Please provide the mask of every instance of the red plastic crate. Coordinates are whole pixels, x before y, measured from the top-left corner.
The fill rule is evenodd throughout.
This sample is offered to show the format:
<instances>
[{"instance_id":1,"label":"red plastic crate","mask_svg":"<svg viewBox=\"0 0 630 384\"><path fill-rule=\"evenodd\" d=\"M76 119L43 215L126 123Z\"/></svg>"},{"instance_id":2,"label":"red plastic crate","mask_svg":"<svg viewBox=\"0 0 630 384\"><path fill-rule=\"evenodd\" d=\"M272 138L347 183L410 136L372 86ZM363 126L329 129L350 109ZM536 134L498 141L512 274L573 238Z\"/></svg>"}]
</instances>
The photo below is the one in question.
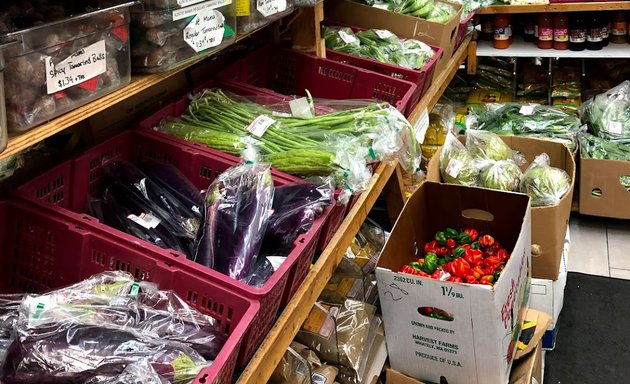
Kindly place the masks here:
<instances>
[{"instance_id":1,"label":"red plastic crate","mask_svg":"<svg viewBox=\"0 0 630 384\"><path fill-rule=\"evenodd\" d=\"M468 26L474 16L475 12L473 11L464 19L460 21L459 27L458 30L458 34L454 50L457 50L460 46L465 38L468 32Z\"/></svg>"},{"instance_id":2,"label":"red plastic crate","mask_svg":"<svg viewBox=\"0 0 630 384\"><path fill-rule=\"evenodd\" d=\"M298 237L291 253L283 264L262 287L256 288L230 278L218 272L188 260L186 256L173 250L166 250L105 225L84 213L88 195L102 189L102 164L108 159L119 158L134 162L146 159L152 159L170 162L175 166L200 190L207 188L217 175L241 161L238 157L233 160L184 145L142 131L127 131L50 170L20 187L17 192L19 197L42 209L69 219L82 221L85 228L124 243L133 244L151 250L153 256L224 286L242 295L260 301L260 308L253 325L248 331L241 348L237 367L244 366L272 327L279 308L302 281L311 263L327 213L317 219L309 232ZM275 185L286 185L288 181L275 179Z\"/></svg>"},{"instance_id":3,"label":"red plastic crate","mask_svg":"<svg viewBox=\"0 0 630 384\"><path fill-rule=\"evenodd\" d=\"M326 58L331 60L350 65L414 83L417 87L415 92L411 98L406 111L404 111L405 115L409 115L431 85L436 66L443 53L442 48L428 44L435 53L434 57L422 68L417 70L380 62L376 60L329 49L326 50ZM364 29L352 26L344 25L356 32L364 30Z\"/></svg>"},{"instance_id":4,"label":"red plastic crate","mask_svg":"<svg viewBox=\"0 0 630 384\"><path fill-rule=\"evenodd\" d=\"M129 272L138 280L153 281L162 289L171 289L197 309L216 318L228 336L227 341L210 367L203 369L195 380L194 384L209 383L230 384L239 352L248 330L253 326L259 310L258 303L212 280L206 279L199 275L173 266L159 258L151 249L135 244L124 243L111 236L102 236L85 228L82 222L67 219L34 207L27 202L15 201L2 201L0 205L0 242L3 246L4 255L0 260L0 289L3 293L40 292L73 284L94 274L109 270L121 270Z\"/></svg>"},{"instance_id":5,"label":"red plastic crate","mask_svg":"<svg viewBox=\"0 0 630 384\"><path fill-rule=\"evenodd\" d=\"M417 86L414 83L326 59L316 57L292 50L266 46L252 52L242 59L237 61L218 74L220 85L237 85L255 90L261 94L276 95L297 95L304 96L307 89L313 97L329 99L374 99L388 102L397 108L400 112L405 113L408 109Z\"/></svg>"}]
</instances>

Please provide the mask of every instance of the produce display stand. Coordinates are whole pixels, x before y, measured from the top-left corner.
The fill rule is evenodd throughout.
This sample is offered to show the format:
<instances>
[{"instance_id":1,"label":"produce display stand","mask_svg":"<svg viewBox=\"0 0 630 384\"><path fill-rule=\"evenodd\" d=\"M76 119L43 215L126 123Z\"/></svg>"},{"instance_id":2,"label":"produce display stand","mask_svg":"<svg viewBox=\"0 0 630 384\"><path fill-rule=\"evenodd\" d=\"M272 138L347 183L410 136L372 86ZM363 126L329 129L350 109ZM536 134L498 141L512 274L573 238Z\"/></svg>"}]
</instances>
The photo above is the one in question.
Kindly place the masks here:
<instances>
[{"instance_id":1,"label":"produce display stand","mask_svg":"<svg viewBox=\"0 0 630 384\"><path fill-rule=\"evenodd\" d=\"M556 12L598 11L625 10L630 10L630 2L626 1L608 1L604 2L581 2L563 3L541 4L506 5L498 5L485 7L476 11L477 14L492 14L515 13L531 13Z\"/></svg>"},{"instance_id":2,"label":"produce display stand","mask_svg":"<svg viewBox=\"0 0 630 384\"><path fill-rule=\"evenodd\" d=\"M379 196L383 193L386 199L389 216L395 220L402 209L404 201L402 174L399 166L393 162L384 162L377 168L366 190L359 198L305 279L302 285L279 317L274 326L238 380L238 384L266 383L300 328L352 241ZM447 69L438 75L424 97L414 110L409 118L411 123L415 124L425 110L431 111L466 56L469 37L467 37L448 63Z\"/></svg>"}]
</instances>

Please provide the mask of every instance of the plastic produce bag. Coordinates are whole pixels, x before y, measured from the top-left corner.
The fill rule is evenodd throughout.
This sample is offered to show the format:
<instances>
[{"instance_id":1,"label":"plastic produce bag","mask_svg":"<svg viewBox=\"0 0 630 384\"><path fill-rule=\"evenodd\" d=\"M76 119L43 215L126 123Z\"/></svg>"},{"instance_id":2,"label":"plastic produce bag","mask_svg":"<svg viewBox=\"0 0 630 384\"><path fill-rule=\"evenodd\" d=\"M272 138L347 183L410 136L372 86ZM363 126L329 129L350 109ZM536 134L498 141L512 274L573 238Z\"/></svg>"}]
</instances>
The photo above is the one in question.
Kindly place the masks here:
<instances>
[{"instance_id":1,"label":"plastic produce bag","mask_svg":"<svg viewBox=\"0 0 630 384\"><path fill-rule=\"evenodd\" d=\"M518 158L515 152L495 133L486 131L469 129L466 132L466 147L473 158L481 160L493 160L498 161Z\"/></svg>"},{"instance_id":2,"label":"plastic produce bag","mask_svg":"<svg viewBox=\"0 0 630 384\"><path fill-rule=\"evenodd\" d=\"M582 117L589 125L595 135L608 140L630 140L630 80L626 80L617 86L585 102L580 109L580 113Z\"/></svg>"},{"instance_id":3,"label":"plastic produce bag","mask_svg":"<svg viewBox=\"0 0 630 384\"><path fill-rule=\"evenodd\" d=\"M466 148L451 131L446 136L440 157L440 170L443 180L447 183L473 186L478 184L479 171L478 166L469 152Z\"/></svg>"},{"instance_id":4,"label":"plastic produce bag","mask_svg":"<svg viewBox=\"0 0 630 384\"><path fill-rule=\"evenodd\" d=\"M273 384L311 384L311 368L308 362L299 354L290 347L289 347L276 367L268 383Z\"/></svg>"},{"instance_id":5,"label":"plastic produce bag","mask_svg":"<svg viewBox=\"0 0 630 384\"><path fill-rule=\"evenodd\" d=\"M545 152L536 157L532 163L523 174L520 185L520 192L527 194L531 198L531 207L544 206L549 206L558 204L564 195L568 192L571 187L571 180L568 174L563 170L550 166L550 161L549 157Z\"/></svg>"},{"instance_id":6,"label":"plastic produce bag","mask_svg":"<svg viewBox=\"0 0 630 384\"><path fill-rule=\"evenodd\" d=\"M0 296L0 364L4 363L6 352L14 339L14 335L13 331L19 316L19 306L24 296L23 294L4 294Z\"/></svg>"},{"instance_id":7,"label":"plastic produce bag","mask_svg":"<svg viewBox=\"0 0 630 384\"><path fill-rule=\"evenodd\" d=\"M203 207L203 197L199 190L174 166L169 163L154 161L146 161L140 164L140 169L152 180L170 192L174 196L181 201L188 204L192 211L200 215Z\"/></svg>"},{"instance_id":8,"label":"plastic produce bag","mask_svg":"<svg viewBox=\"0 0 630 384\"><path fill-rule=\"evenodd\" d=\"M146 361L140 361L128 365L121 374L113 376L97 376L87 380L84 384L169 384L169 381L158 375L154 368Z\"/></svg>"},{"instance_id":9,"label":"plastic produce bag","mask_svg":"<svg viewBox=\"0 0 630 384\"><path fill-rule=\"evenodd\" d=\"M252 164L244 163L230 168L216 178L207 190L205 200L205 222L199 235L195 261L238 280L246 279L256 262L272 209L274 190L269 164L257 163Z\"/></svg>"},{"instance_id":10,"label":"plastic produce bag","mask_svg":"<svg viewBox=\"0 0 630 384\"><path fill-rule=\"evenodd\" d=\"M522 173L518 165L511 159L507 160L487 161L481 166L480 183L482 187L507 191L518 191Z\"/></svg>"},{"instance_id":11,"label":"plastic produce bag","mask_svg":"<svg viewBox=\"0 0 630 384\"><path fill-rule=\"evenodd\" d=\"M630 139L624 140L610 141L584 132L579 135L579 139L581 154L582 157L587 158L604 159L609 160L630 161Z\"/></svg>"},{"instance_id":12,"label":"plastic produce bag","mask_svg":"<svg viewBox=\"0 0 630 384\"><path fill-rule=\"evenodd\" d=\"M301 182L275 188L273 203L273 214L270 216L262 244L261 255L287 256L291 252L293 244L299 235L309 231L314 222L333 201L333 190L328 182Z\"/></svg>"}]
</instances>

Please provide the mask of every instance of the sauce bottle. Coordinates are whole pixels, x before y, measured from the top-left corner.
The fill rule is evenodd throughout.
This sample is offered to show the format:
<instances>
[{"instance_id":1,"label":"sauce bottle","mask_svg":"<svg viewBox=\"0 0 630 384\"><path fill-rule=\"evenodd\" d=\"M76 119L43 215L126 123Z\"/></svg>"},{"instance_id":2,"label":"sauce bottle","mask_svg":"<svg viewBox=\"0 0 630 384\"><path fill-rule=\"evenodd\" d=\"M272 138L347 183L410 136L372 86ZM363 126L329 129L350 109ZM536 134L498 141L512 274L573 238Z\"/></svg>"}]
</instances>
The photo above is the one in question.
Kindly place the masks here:
<instances>
[{"instance_id":1,"label":"sauce bottle","mask_svg":"<svg viewBox=\"0 0 630 384\"><path fill-rule=\"evenodd\" d=\"M601 18L596 14L598 13L593 13L590 17L588 25L587 37L586 48L589 50L601 50L603 46L602 43L602 23Z\"/></svg>"},{"instance_id":2,"label":"sauce bottle","mask_svg":"<svg viewBox=\"0 0 630 384\"><path fill-rule=\"evenodd\" d=\"M553 48L553 19L550 13L542 13L538 15L538 48L543 49L549 49Z\"/></svg>"},{"instance_id":3,"label":"sauce bottle","mask_svg":"<svg viewBox=\"0 0 630 384\"><path fill-rule=\"evenodd\" d=\"M609 45L609 38L611 26L611 23L610 18L608 13L601 13L600 15L602 22L602 44L604 47Z\"/></svg>"},{"instance_id":4,"label":"sauce bottle","mask_svg":"<svg viewBox=\"0 0 630 384\"><path fill-rule=\"evenodd\" d=\"M553 19L554 33L553 44L553 48L557 50L565 50L569 48L569 19L567 13L556 13Z\"/></svg>"},{"instance_id":5,"label":"sauce bottle","mask_svg":"<svg viewBox=\"0 0 630 384\"><path fill-rule=\"evenodd\" d=\"M494 37L494 29L493 20L491 16L486 16L482 18L482 31L481 36L482 40L489 41L493 41Z\"/></svg>"},{"instance_id":6,"label":"sauce bottle","mask_svg":"<svg viewBox=\"0 0 630 384\"><path fill-rule=\"evenodd\" d=\"M585 19L583 16L582 12L577 12L572 14L570 19L569 38L569 49L573 51L583 51L586 47L586 41L587 29L585 23Z\"/></svg>"},{"instance_id":7,"label":"sauce bottle","mask_svg":"<svg viewBox=\"0 0 630 384\"><path fill-rule=\"evenodd\" d=\"M501 49L505 49L509 47L511 42L510 39L511 34L510 19L507 14L497 14L494 18L494 40L493 44L494 48Z\"/></svg>"},{"instance_id":8,"label":"sauce bottle","mask_svg":"<svg viewBox=\"0 0 630 384\"><path fill-rule=\"evenodd\" d=\"M529 42L535 42L535 22L533 21L529 21L525 23L524 30L524 41Z\"/></svg>"},{"instance_id":9,"label":"sauce bottle","mask_svg":"<svg viewBox=\"0 0 630 384\"><path fill-rule=\"evenodd\" d=\"M626 35L627 25L626 16L624 11L617 11L613 13L611 28L610 42L616 44L622 44L626 43Z\"/></svg>"}]
</instances>

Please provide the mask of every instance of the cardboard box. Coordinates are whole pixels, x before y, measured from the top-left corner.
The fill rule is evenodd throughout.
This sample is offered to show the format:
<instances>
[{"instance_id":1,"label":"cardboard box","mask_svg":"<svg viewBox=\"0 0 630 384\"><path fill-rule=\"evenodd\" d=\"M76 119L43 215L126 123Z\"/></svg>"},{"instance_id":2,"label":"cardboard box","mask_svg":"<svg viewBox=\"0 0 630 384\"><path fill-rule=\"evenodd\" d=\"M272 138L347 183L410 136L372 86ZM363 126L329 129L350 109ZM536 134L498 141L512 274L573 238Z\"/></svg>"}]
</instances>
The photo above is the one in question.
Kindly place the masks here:
<instances>
[{"instance_id":1,"label":"cardboard box","mask_svg":"<svg viewBox=\"0 0 630 384\"><path fill-rule=\"evenodd\" d=\"M461 4L455 3L449 3L458 11L451 20L444 24L436 23L412 16L400 14L347 0L325 1L325 10L326 20L363 28L387 29L402 38L413 38L442 48L444 52L442 57L437 64L435 76L446 67L447 62L453 56L461 15Z\"/></svg>"},{"instance_id":2,"label":"cardboard box","mask_svg":"<svg viewBox=\"0 0 630 384\"><path fill-rule=\"evenodd\" d=\"M376 274L391 368L408 376L438 383L442 376L451 384L506 384L529 295L531 255L531 220L529 199L526 195L453 185L424 182L408 200L385 245L377 266ZM435 232L446 227L472 228L491 233L512 253L500 278L494 286L459 284L397 273L400 267L413 259L416 241L420 249L428 239L432 239ZM423 316L418 312L421 307L432 307L446 310L454 319L449 321Z\"/></svg>"},{"instance_id":3,"label":"cardboard box","mask_svg":"<svg viewBox=\"0 0 630 384\"><path fill-rule=\"evenodd\" d=\"M536 156L544 152L548 154L550 158L551 166L560 168L565 170L571 178L571 187L567 194L562 198L558 205L546 207L532 207L532 243L538 245L539 252L535 252L532 256L532 276L538 278L556 280L559 274L561 258L564 246L564 241L571 209L576 173L576 168L574 159L568 148L562 144L546 140L515 136L502 136L503 140L513 149L522 152L528 161L523 167L523 171ZM427 168L427 181L442 181L439 169L439 157L440 151L431 160ZM465 138L460 136L460 141L465 142Z\"/></svg>"},{"instance_id":4,"label":"cardboard box","mask_svg":"<svg viewBox=\"0 0 630 384\"><path fill-rule=\"evenodd\" d=\"M611 218L626 219L630 219L630 193L620 182L620 176L630 176L630 161L621 161L605 160L586 158L580 158L579 213L584 214ZM599 192L599 196L594 196L593 192Z\"/></svg>"}]
</instances>

